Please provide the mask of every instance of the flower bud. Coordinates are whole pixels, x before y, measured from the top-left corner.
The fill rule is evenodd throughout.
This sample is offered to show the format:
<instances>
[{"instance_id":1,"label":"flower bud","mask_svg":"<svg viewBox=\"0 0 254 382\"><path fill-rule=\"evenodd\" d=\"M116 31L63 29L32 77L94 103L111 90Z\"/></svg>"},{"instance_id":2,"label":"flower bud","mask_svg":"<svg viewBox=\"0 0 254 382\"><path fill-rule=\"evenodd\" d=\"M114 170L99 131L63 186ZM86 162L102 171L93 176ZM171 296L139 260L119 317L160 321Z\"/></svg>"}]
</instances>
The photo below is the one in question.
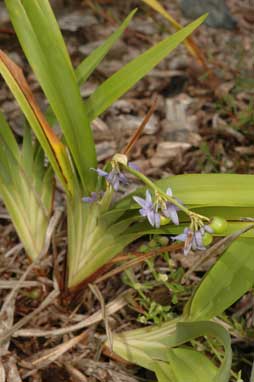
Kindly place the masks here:
<instances>
[{"instance_id":1,"label":"flower bud","mask_svg":"<svg viewBox=\"0 0 254 382\"><path fill-rule=\"evenodd\" d=\"M128 160L127 156L123 154L118 153L113 156L113 160L114 162L122 164L126 166L128 165Z\"/></svg>"}]
</instances>

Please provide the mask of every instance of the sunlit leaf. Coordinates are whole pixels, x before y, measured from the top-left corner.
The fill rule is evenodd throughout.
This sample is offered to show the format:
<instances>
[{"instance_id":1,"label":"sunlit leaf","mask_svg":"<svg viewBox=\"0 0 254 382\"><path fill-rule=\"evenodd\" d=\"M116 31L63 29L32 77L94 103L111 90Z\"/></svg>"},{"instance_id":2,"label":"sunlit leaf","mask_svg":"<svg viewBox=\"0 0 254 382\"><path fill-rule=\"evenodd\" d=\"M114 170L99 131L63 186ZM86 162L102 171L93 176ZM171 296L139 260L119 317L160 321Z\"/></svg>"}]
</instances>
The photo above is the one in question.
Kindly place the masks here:
<instances>
[{"instance_id":1,"label":"sunlit leaf","mask_svg":"<svg viewBox=\"0 0 254 382\"><path fill-rule=\"evenodd\" d=\"M47 154L52 166L62 183L64 187L68 187L66 181L71 189L72 183L72 171L70 167L69 161L65 147L55 134L47 122L47 121L42 113L20 68L11 60L8 57L4 52L0 51L0 72L19 104L42 146Z\"/></svg>"},{"instance_id":2,"label":"sunlit leaf","mask_svg":"<svg viewBox=\"0 0 254 382\"><path fill-rule=\"evenodd\" d=\"M188 377L188 381L198 381L197 376L197 369L191 366L189 361L186 358L186 354L176 348L188 342L193 339L203 336L215 337L224 347L224 357L220 367L216 368L207 360L204 364L204 368L200 367L202 375L207 371L212 374L207 376L206 381L221 382L227 382L229 378L232 356L230 336L222 326L213 322L206 321L188 322L177 322L177 320L162 324L161 326L156 326L128 331L113 335L113 351L128 361L139 365L156 372L161 382L164 382L168 371L169 373L169 380L174 376L173 382L183 381L188 372L190 373ZM202 357L196 354L192 356L196 361ZM181 364L181 353L183 357ZM182 370L179 369L182 363Z\"/></svg>"},{"instance_id":3,"label":"sunlit leaf","mask_svg":"<svg viewBox=\"0 0 254 382\"><path fill-rule=\"evenodd\" d=\"M182 175L172 176L159 180L156 184L165 192L169 186L173 191L173 195L180 199L184 204L190 207L201 208L213 206L216 207L241 207L245 208L250 207L254 207L253 189L254 189L254 175L238 174L186 174ZM141 188L119 201L116 206L118 208L138 208L137 204L133 200L132 195L144 195L145 191L145 188Z\"/></svg>"},{"instance_id":4,"label":"sunlit leaf","mask_svg":"<svg viewBox=\"0 0 254 382\"><path fill-rule=\"evenodd\" d=\"M80 85L85 82L109 51L111 48L121 36L136 12L136 10L133 10L116 31L101 45L97 49L93 50L91 54L85 59L80 63L76 70L76 75L79 86Z\"/></svg>"},{"instance_id":5,"label":"sunlit leaf","mask_svg":"<svg viewBox=\"0 0 254 382\"><path fill-rule=\"evenodd\" d=\"M36 143L33 144L31 135L25 134L23 146L21 150L16 146L15 139L8 125L0 112L0 195L11 218L14 226L25 249L29 257L34 260L42 251L45 245L46 233L48 226L52 208L54 187L53 174L51 167L45 167L44 161L45 159L42 151L42 155L38 156L38 150L35 149Z\"/></svg>"},{"instance_id":6,"label":"sunlit leaf","mask_svg":"<svg viewBox=\"0 0 254 382\"><path fill-rule=\"evenodd\" d=\"M82 186L84 191L92 190L95 185L96 177L95 173L90 171L90 167L96 167L96 157L92 134L84 105L81 97L74 70L69 59L61 34L49 5L48 0L35 1L25 0L4 0L17 35L28 60L42 88L48 99L52 109L61 127L69 149L72 155L81 180Z\"/></svg>"},{"instance_id":7,"label":"sunlit leaf","mask_svg":"<svg viewBox=\"0 0 254 382\"><path fill-rule=\"evenodd\" d=\"M168 363L162 362L155 362L155 368L154 370L158 379L158 382L180 382L184 381L195 382L213 382L217 372L217 369L213 363L202 353L189 348L178 347L178 348L168 350Z\"/></svg>"},{"instance_id":8,"label":"sunlit leaf","mask_svg":"<svg viewBox=\"0 0 254 382\"><path fill-rule=\"evenodd\" d=\"M159 13L172 24L174 28L178 30L182 29L182 28L181 24L177 22L169 12L165 10L165 8L156 0L141 0L145 3L151 7L156 11ZM206 70L209 70L206 60L203 53L196 43L195 42L192 37L188 37L185 41L184 43L186 47L192 55L196 58L198 62L202 64Z\"/></svg>"},{"instance_id":9,"label":"sunlit leaf","mask_svg":"<svg viewBox=\"0 0 254 382\"><path fill-rule=\"evenodd\" d=\"M136 83L150 71L173 50L201 24L205 20L206 16L201 16L201 17L176 33L157 44L139 56L123 67L100 85L89 98L86 104L89 120L93 120L102 113L113 103L131 88Z\"/></svg>"},{"instance_id":10,"label":"sunlit leaf","mask_svg":"<svg viewBox=\"0 0 254 382\"><path fill-rule=\"evenodd\" d=\"M189 315L190 319L209 319L222 313L254 285L254 258L253 253L254 239L240 238L231 244L231 245L217 261L215 265L210 270L202 281L194 295L189 308Z\"/></svg>"}]
</instances>

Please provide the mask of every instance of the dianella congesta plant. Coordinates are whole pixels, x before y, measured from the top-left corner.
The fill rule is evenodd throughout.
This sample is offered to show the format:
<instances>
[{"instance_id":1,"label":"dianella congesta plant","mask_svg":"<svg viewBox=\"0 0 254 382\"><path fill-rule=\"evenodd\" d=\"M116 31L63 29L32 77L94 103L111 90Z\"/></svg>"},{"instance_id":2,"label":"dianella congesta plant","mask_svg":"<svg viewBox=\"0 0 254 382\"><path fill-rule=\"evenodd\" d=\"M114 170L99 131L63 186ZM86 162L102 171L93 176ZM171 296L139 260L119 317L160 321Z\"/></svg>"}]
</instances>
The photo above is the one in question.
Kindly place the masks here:
<instances>
[{"instance_id":1,"label":"dianella congesta plant","mask_svg":"<svg viewBox=\"0 0 254 382\"><path fill-rule=\"evenodd\" d=\"M102 113L182 42L205 20L204 16L152 47L123 67L104 82L84 101L80 94L79 86L86 81L113 45L120 37L134 15L134 10L116 31L74 70L56 20L48 0L4 0L16 33L25 54L49 103L49 107L45 115L41 111L21 70L4 52L0 50L0 72L12 92L27 120L22 147L19 147L3 115L0 116L0 193L28 256L33 260L43 251L51 215L54 192L54 173L66 196L68 233L67 276L67 288L74 289L84 282L90 282L104 265L128 244L145 234L156 233L175 235L173 240L183 242L184 254L188 255L191 250L203 250L211 244L214 236L228 236L222 246L224 253L203 280L185 308L184 314L178 319L160 326L114 336L113 350L129 361L133 361L154 371L159 381L228 381L231 360L230 337L219 324L209 321L215 316L221 313L251 287L254 280L253 232L249 224L254 212L254 200L253 196L254 180L252 175L218 174L180 175L152 182L128 161L129 145L120 153L116 153L110 162L102 169L97 166L96 153L90 123ZM193 349L181 346L197 337L210 335L216 337L224 348L225 356L219 369L209 360ZM127 184L129 177L128 173L140 180L144 186L136 190L133 194L114 202L112 195ZM56 135L53 128L57 122L61 127L61 136ZM199 365L200 375L194 372ZM36 138L32 137L31 128Z\"/></svg>"},{"instance_id":2,"label":"dianella congesta plant","mask_svg":"<svg viewBox=\"0 0 254 382\"><path fill-rule=\"evenodd\" d=\"M45 167L43 153L38 160L44 172L54 172L66 194L68 230L68 287L73 289L96 272L126 245L143 234L148 229L140 225L136 214L128 214L125 208L116 208L112 203L112 193L118 189L119 182L124 184L126 179L121 172L123 167L129 168L128 161L119 162L116 156L106 167L105 171L97 169L96 153L90 123L105 110L166 56L195 29L203 22L203 17L148 50L125 66L100 85L85 102L81 98L79 86L85 82L112 46L122 34L134 15L135 11L130 14L119 28L98 48L74 70L59 28L48 0L32 1L6 0L6 6L16 33L25 54L50 105L45 115L41 111L20 68L1 50L0 55L0 71L19 104L25 116L50 164L49 170ZM36 258L42 249L50 213L53 184L45 176L43 171L39 172L31 164L28 169L21 160L22 156L17 146L18 156L11 150L14 139L7 139L11 134L9 127L2 116L2 131L3 150L7 151L11 161L16 164L17 171L24 173L21 184L17 184L20 176L7 167L6 172L10 172L14 180L12 186L20 197L16 198L12 193L12 205L6 192L1 193L24 247L31 258ZM62 137L58 137L54 131L55 122L61 126ZM29 214L35 215L39 210L44 218L30 218ZM40 182L44 184L45 192L37 186L29 186ZM30 200L30 193L40 207L34 207ZM26 162L32 162L32 148L31 153L26 155ZM3 179L2 184L8 189L7 179ZM27 182L28 194L23 184ZM7 166L3 157L2 166ZM45 193L48 200L43 200ZM22 226L22 220L27 223Z\"/></svg>"}]
</instances>

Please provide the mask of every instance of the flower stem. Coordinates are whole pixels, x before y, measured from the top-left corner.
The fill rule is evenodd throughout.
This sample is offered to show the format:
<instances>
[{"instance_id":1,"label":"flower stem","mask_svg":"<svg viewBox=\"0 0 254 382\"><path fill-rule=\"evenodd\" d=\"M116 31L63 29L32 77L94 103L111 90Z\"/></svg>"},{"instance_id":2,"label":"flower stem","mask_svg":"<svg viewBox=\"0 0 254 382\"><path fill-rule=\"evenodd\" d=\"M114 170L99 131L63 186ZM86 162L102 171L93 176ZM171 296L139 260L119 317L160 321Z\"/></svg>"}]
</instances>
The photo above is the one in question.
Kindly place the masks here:
<instances>
[{"instance_id":1,"label":"flower stem","mask_svg":"<svg viewBox=\"0 0 254 382\"><path fill-rule=\"evenodd\" d=\"M207 217L197 214L187 208L175 199L175 198L168 195L163 191L148 178L145 175L138 171L128 166L121 164L122 167L137 178L138 178L152 190L154 191L154 193L162 197L177 207L190 217L191 221L199 220L203 220L210 221Z\"/></svg>"}]
</instances>

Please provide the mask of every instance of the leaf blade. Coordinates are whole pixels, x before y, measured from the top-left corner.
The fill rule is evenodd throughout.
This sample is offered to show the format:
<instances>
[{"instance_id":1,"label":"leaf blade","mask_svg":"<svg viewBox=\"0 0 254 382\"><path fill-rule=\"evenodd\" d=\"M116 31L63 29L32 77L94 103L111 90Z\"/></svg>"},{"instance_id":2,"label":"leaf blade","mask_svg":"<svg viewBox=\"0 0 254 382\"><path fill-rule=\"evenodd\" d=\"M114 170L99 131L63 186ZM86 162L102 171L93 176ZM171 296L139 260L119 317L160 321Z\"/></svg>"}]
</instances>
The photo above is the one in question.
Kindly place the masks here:
<instances>
[{"instance_id":1,"label":"leaf blade","mask_svg":"<svg viewBox=\"0 0 254 382\"><path fill-rule=\"evenodd\" d=\"M86 103L86 105L88 112L88 117L91 122L94 119L99 115L115 101L134 85L139 80L143 77L164 58L205 20L206 16L201 16L201 17L178 32L162 41L142 54L126 65L113 75L95 90L95 92L91 95Z\"/></svg>"},{"instance_id":2,"label":"leaf blade","mask_svg":"<svg viewBox=\"0 0 254 382\"><path fill-rule=\"evenodd\" d=\"M203 279L192 299L189 310L189 315L190 319L209 319L220 314L231 305L249 289L251 288L254 282L254 262L253 251L254 239L240 238L234 241Z\"/></svg>"},{"instance_id":3,"label":"leaf blade","mask_svg":"<svg viewBox=\"0 0 254 382\"><path fill-rule=\"evenodd\" d=\"M76 75L78 84L80 85L86 81L94 70L99 64L111 48L120 37L128 25L135 14L137 10L135 8L127 17L116 31L100 46L96 49L85 59L80 63L76 70Z\"/></svg>"},{"instance_id":4,"label":"leaf blade","mask_svg":"<svg viewBox=\"0 0 254 382\"><path fill-rule=\"evenodd\" d=\"M18 0L5 0L11 19L20 42L24 51L57 118L61 126L62 130L80 176L83 189L87 191L91 190L95 186L96 178L95 174L89 170L92 167L96 167L96 154L91 130L84 106L76 80L74 71L67 56L66 50L63 49L63 40L59 49L59 39L60 34L57 24L52 29L52 15L48 18L48 12L38 4L39 2L27 0L22 1ZM57 38L55 38L55 31L57 27L58 31ZM42 0L46 5L49 0Z\"/></svg>"}]
</instances>

